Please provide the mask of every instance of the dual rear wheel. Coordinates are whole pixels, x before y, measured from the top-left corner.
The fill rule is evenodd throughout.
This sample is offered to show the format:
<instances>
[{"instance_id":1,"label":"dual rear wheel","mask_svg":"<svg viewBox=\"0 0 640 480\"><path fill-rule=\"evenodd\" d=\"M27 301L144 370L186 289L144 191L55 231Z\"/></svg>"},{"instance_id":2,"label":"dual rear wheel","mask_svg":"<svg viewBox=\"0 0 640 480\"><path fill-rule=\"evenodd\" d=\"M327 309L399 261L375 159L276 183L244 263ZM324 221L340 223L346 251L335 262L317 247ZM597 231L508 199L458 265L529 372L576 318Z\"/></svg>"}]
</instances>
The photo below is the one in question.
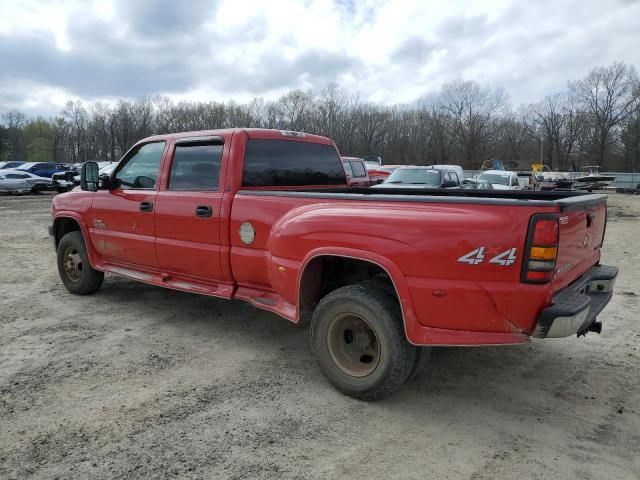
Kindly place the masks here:
<instances>
[{"instance_id":1,"label":"dual rear wheel","mask_svg":"<svg viewBox=\"0 0 640 480\"><path fill-rule=\"evenodd\" d=\"M311 343L315 358L323 374L342 393L364 400L376 400L387 396L396 390L419 369L428 357L428 350L420 349L408 343L405 335L400 308L394 297L386 289L368 282L346 286L335 290L322 299L314 312L311 324Z\"/></svg>"},{"instance_id":2,"label":"dual rear wheel","mask_svg":"<svg viewBox=\"0 0 640 480\"><path fill-rule=\"evenodd\" d=\"M382 286L372 282L365 282L336 289L324 297L315 309L311 323L311 345L317 362L323 374L342 393L364 400L375 400L383 398L392 393L421 368L428 358L429 350L415 347L406 340L400 307L394 295ZM103 284L104 273L91 267L81 231L74 231L64 235L58 244L57 255L58 270L63 283L69 292L80 295L91 294Z\"/></svg>"}]
</instances>

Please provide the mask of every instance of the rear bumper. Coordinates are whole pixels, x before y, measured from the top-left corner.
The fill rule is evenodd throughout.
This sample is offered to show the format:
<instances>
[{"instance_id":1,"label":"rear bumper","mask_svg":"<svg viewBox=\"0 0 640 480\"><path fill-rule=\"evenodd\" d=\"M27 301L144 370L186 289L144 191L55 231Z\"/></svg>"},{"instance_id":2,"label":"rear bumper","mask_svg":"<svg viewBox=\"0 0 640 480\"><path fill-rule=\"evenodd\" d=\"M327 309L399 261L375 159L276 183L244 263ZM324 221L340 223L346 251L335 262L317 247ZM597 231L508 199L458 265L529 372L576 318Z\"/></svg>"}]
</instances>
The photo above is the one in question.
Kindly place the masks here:
<instances>
[{"instance_id":1,"label":"rear bumper","mask_svg":"<svg viewBox=\"0 0 640 480\"><path fill-rule=\"evenodd\" d=\"M568 286L553 296L552 304L541 311L532 336L538 338L555 338L569 336L575 334L579 336L586 333L594 323L598 314L602 311L612 297L614 284L619 270L614 266L599 265L592 268Z\"/></svg>"}]
</instances>

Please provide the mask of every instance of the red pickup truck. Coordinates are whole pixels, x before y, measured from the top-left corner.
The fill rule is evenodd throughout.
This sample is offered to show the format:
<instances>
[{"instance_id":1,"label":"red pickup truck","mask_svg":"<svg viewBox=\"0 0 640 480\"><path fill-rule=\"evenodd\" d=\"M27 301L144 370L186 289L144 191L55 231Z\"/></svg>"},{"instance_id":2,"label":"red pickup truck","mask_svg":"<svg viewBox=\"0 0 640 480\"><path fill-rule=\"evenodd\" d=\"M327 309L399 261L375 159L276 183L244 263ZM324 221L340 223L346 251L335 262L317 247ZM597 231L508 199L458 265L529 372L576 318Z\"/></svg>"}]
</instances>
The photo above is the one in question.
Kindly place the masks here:
<instances>
[{"instance_id":1,"label":"red pickup truck","mask_svg":"<svg viewBox=\"0 0 640 480\"><path fill-rule=\"evenodd\" d=\"M99 177L96 163L83 164L80 187L53 198L51 234L55 243L59 273L66 288L74 294L89 294L100 288L105 271L162 287L231 299L242 299L295 323L311 313L311 345L320 368L329 381L342 392L368 401L386 396L400 386L428 356L429 346L519 344L533 337L544 338L599 332L602 324L595 319L611 298L617 268L599 264L606 220L606 196L571 192L554 192L348 188L342 163L334 142L326 138L297 132L254 129L233 129L152 136L139 142L126 153L112 175Z\"/></svg>"}]
</instances>

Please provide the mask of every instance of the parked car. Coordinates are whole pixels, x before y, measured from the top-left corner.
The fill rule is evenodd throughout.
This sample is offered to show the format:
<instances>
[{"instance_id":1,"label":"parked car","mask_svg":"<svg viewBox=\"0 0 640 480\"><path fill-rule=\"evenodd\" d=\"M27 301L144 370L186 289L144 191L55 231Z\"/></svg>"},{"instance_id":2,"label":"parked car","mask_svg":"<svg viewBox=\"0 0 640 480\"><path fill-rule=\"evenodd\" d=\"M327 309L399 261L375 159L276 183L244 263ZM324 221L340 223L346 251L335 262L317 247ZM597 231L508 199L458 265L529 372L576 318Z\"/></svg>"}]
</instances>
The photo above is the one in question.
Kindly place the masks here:
<instances>
[{"instance_id":1,"label":"parked car","mask_svg":"<svg viewBox=\"0 0 640 480\"><path fill-rule=\"evenodd\" d=\"M70 190L79 184L79 175L78 171L71 169L63 171L61 171L53 174L51 178L53 186L58 193L63 193Z\"/></svg>"},{"instance_id":2,"label":"parked car","mask_svg":"<svg viewBox=\"0 0 640 480\"><path fill-rule=\"evenodd\" d=\"M348 185L351 186L367 187L371 185L371 181L363 159L355 157L341 157L347 177Z\"/></svg>"},{"instance_id":3,"label":"parked car","mask_svg":"<svg viewBox=\"0 0 640 480\"><path fill-rule=\"evenodd\" d=\"M14 193L29 193L31 190L31 186L27 183L25 179L11 173L11 171L0 170L0 192L11 194Z\"/></svg>"},{"instance_id":4,"label":"parked car","mask_svg":"<svg viewBox=\"0 0 640 480\"><path fill-rule=\"evenodd\" d=\"M110 175L114 170L118 164L117 162L97 162L99 170L99 175ZM80 174L78 173L74 176L74 180L77 186L80 182Z\"/></svg>"},{"instance_id":5,"label":"parked car","mask_svg":"<svg viewBox=\"0 0 640 480\"><path fill-rule=\"evenodd\" d=\"M29 172L17 169L1 170L4 176L9 179L24 180L29 187L29 191L36 194L44 191L53 189L51 178L41 177L33 174Z\"/></svg>"},{"instance_id":6,"label":"parked car","mask_svg":"<svg viewBox=\"0 0 640 480\"><path fill-rule=\"evenodd\" d=\"M439 169L433 168L430 166L405 166L396 169L383 183L374 186L371 188L381 189L396 188L400 187L409 188L460 188L460 181L455 170Z\"/></svg>"},{"instance_id":7,"label":"parked car","mask_svg":"<svg viewBox=\"0 0 640 480\"><path fill-rule=\"evenodd\" d=\"M496 170L488 170L481 173L478 177L478 179L492 184L494 190L521 190L522 188L518 179L517 173L512 171Z\"/></svg>"},{"instance_id":8,"label":"parked car","mask_svg":"<svg viewBox=\"0 0 640 480\"><path fill-rule=\"evenodd\" d=\"M464 178L464 173L462 167L458 165L436 164L432 165L430 165L431 168L445 170L450 171L454 171L457 175L458 179L462 182Z\"/></svg>"},{"instance_id":9,"label":"parked car","mask_svg":"<svg viewBox=\"0 0 640 480\"><path fill-rule=\"evenodd\" d=\"M55 172L61 171L55 163L43 162L27 162L17 167L17 169L26 171L35 175L42 177L46 177L50 178Z\"/></svg>"},{"instance_id":10,"label":"parked car","mask_svg":"<svg viewBox=\"0 0 640 480\"><path fill-rule=\"evenodd\" d=\"M461 187L467 189L491 190L493 190L493 185L486 181L477 179L467 178L462 181Z\"/></svg>"},{"instance_id":11,"label":"parked car","mask_svg":"<svg viewBox=\"0 0 640 480\"><path fill-rule=\"evenodd\" d=\"M8 162L0 162L0 170L7 169L12 169L16 168L25 163L26 162L20 161L10 161Z\"/></svg>"},{"instance_id":12,"label":"parked car","mask_svg":"<svg viewBox=\"0 0 640 480\"><path fill-rule=\"evenodd\" d=\"M372 184L378 184L383 182L391 173L397 169L407 165L383 165L378 167L373 168L368 166L368 173L370 177Z\"/></svg>"},{"instance_id":13,"label":"parked car","mask_svg":"<svg viewBox=\"0 0 640 480\"><path fill-rule=\"evenodd\" d=\"M308 314L312 315L310 331L313 352L321 371L340 392L365 400L379 399L398 389L427 358L427 346L526 344L532 337L549 338L600 332L602 324L595 319L612 297L617 268L599 264L606 223L606 196L575 192L497 192L496 198L480 191L369 188L351 192L335 144L328 138L296 132L255 129L231 129L152 136L137 143L127 152L111 176L100 179L96 162L84 163L80 188L53 197L51 233L62 283L73 294L90 294L100 287L106 272L162 287L229 299L241 299L297 323ZM443 172L428 168L422 173L430 178ZM553 377L553 368L543 372Z\"/></svg>"}]
</instances>

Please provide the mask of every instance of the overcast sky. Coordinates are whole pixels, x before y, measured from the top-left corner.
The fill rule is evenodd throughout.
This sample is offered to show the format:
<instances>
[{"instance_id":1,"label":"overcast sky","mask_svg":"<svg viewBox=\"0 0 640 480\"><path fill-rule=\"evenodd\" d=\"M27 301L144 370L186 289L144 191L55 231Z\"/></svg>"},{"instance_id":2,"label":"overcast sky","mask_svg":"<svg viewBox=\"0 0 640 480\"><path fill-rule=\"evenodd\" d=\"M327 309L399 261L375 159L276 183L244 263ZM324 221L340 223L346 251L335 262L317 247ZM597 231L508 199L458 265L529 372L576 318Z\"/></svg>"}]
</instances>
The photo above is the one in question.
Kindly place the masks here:
<instances>
[{"instance_id":1,"label":"overcast sky","mask_svg":"<svg viewBox=\"0 0 640 480\"><path fill-rule=\"evenodd\" d=\"M31 114L55 115L68 99L109 101L164 93L174 99L245 101L255 97L275 98L293 88L320 88L333 81L369 100L386 103L407 102L436 91L445 82L460 78L506 88L514 104L537 101L546 94L562 90L569 79L582 78L592 67L620 60L640 68L640 0L524 0L438 1L274 0L253 2L217 0L97 0L0 0L0 112L16 108Z\"/></svg>"}]
</instances>

